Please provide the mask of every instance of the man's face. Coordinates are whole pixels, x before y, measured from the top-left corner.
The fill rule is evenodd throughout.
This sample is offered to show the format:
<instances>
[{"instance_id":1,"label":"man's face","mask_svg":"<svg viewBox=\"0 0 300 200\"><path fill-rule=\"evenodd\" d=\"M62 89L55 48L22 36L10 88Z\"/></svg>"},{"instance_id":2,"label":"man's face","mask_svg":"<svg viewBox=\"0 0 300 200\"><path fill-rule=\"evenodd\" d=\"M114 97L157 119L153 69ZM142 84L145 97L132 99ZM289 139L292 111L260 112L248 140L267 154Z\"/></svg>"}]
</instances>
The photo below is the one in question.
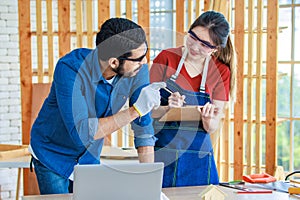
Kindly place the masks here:
<instances>
[{"instance_id":1,"label":"man's face","mask_svg":"<svg viewBox=\"0 0 300 200\"><path fill-rule=\"evenodd\" d=\"M122 76L125 77L132 77L136 75L139 71L143 64L147 63L146 52L147 54L147 47L146 43L144 43L136 49L132 50L132 54L130 57L126 58L121 58L121 60L124 60L123 64L120 65L115 69L114 70L117 74Z\"/></svg>"}]
</instances>

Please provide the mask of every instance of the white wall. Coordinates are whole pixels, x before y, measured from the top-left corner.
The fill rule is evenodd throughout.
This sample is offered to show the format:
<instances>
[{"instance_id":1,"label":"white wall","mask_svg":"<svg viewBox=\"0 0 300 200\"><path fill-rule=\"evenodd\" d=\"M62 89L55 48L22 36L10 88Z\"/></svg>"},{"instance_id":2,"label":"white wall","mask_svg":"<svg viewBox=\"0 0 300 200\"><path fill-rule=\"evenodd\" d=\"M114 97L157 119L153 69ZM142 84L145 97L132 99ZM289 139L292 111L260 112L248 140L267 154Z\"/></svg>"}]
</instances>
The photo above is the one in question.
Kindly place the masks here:
<instances>
[{"instance_id":1,"label":"white wall","mask_svg":"<svg viewBox=\"0 0 300 200\"><path fill-rule=\"evenodd\" d=\"M21 132L21 106L20 83L19 45L18 24L18 0L1 0L0 3L0 144L21 144L22 137ZM0 199L4 200L15 199L17 175L17 169L0 169L0 186L1 188Z\"/></svg>"}]
</instances>

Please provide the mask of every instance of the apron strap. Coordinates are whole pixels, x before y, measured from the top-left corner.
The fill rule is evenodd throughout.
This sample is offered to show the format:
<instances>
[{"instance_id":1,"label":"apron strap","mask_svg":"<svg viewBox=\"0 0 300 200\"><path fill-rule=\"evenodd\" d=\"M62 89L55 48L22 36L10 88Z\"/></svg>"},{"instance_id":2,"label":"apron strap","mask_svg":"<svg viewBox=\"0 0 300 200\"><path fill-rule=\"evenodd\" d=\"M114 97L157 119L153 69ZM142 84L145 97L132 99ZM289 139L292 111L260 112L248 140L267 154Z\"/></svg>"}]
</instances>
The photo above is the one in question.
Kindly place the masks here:
<instances>
[{"instance_id":1,"label":"apron strap","mask_svg":"<svg viewBox=\"0 0 300 200\"><path fill-rule=\"evenodd\" d=\"M172 75L170 79L175 82L178 77L179 74L181 70L186 57L188 53L188 49L186 47L185 49L179 63L177 67L177 69L175 73L175 74Z\"/></svg>"},{"instance_id":2,"label":"apron strap","mask_svg":"<svg viewBox=\"0 0 300 200\"><path fill-rule=\"evenodd\" d=\"M207 56L205 60L204 68L203 71L202 75L202 79L199 91L203 93L205 93L205 84L207 76L208 67L211 56Z\"/></svg>"},{"instance_id":3,"label":"apron strap","mask_svg":"<svg viewBox=\"0 0 300 200\"><path fill-rule=\"evenodd\" d=\"M206 57L204 67L202 74L202 78L200 87L199 91L202 93L205 93L205 85L207 77L207 74L209 62L211 58L210 54L209 56ZM188 49L186 47L185 49L176 70L175 74L172 75L170 79L171 80L175 82L178 77L179 74L183 66L183 64L185 60L188 53Z\"/></svg>"}]
</instances>

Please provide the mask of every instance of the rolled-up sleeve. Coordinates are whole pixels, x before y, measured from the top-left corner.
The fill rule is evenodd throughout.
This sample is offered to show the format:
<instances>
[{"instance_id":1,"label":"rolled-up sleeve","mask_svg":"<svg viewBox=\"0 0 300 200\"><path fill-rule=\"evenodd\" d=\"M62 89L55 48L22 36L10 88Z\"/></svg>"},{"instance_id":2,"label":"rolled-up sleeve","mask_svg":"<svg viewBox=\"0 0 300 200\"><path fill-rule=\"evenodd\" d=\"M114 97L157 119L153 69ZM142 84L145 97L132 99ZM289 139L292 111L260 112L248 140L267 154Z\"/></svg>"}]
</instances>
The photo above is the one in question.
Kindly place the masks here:
<instances>
[{"instance_id":1,"label":"rolled-up sleeve","mask_svg":"<svg viewBox=\"0 0 300 200\"><path fill-rule=\"evenodd\" d=\"M137 123L133 122L131 125L133 130L134 130L134 143L136 148L140 147L141 146L154 146L155 142L158 139L154 136L154 132L153 128L152 123L151 123L146 126L141 126Z\"/></svg>"},{"instance_id":2,"label":"rolled-up sleeve","mask_svg":"<svg viewBox=\"0 0 300 200\"><path fill-rule=\"evenodd\" d=\"M133 128L134 134L134 143L136 148L142 146L154 146L155 142L157 139L154 135L154 131L152 123L153 121L151 115L151 113L149 113L142 117L139 117L132 122L131 125L132 130ZM129 101L129 106L131 106L135 103L138 98L142 88L148 85L149 85L149 73L148 66L144 65L137 76L133 87L133 91L131 97Z\"/></svg>"}]
</instances>

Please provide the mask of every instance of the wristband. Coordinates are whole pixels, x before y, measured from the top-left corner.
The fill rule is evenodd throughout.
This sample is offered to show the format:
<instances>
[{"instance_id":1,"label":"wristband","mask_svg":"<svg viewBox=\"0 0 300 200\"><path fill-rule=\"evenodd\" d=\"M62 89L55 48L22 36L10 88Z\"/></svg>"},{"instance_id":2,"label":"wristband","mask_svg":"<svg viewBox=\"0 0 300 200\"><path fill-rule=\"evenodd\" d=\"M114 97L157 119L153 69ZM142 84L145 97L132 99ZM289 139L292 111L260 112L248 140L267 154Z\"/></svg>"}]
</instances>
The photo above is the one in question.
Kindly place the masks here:
<instances>
[{"instance_id":1,"label":"wristband","mask_svg":"<svg viewBox=\"0 0 300 200\"><path fill-rule=\"evenodd\" d=\"M137 112L140 116L143 116L141 112L139 110L134 104L133 107Z\"/></svg>"}]
</instances>

